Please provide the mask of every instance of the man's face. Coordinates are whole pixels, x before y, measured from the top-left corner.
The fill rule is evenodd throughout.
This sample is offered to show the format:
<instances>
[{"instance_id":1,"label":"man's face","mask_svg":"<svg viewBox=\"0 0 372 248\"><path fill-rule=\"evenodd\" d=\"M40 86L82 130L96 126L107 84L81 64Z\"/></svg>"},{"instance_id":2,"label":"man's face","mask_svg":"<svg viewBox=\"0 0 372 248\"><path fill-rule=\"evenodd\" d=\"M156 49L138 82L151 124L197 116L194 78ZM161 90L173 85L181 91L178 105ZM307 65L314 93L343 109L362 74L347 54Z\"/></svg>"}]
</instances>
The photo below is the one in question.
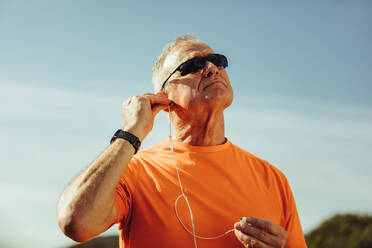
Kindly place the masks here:
<instances>
[{"instance_id":1,"label":"man's face","mask_svg":"<svg viewBox=\"0 0 372 248\"><path fill-rule=\"evenodd\" d=\"M232 103L233 97L233 93L227 73L223 67L218 67L209 61L207 61L205 67L200 71L182 76L180 72L178 71L169 78L165 85L165 90L172 101L177 104L177 108L181 108L183 113L200 114L205 111L222 111ZM162 78L166 79L179 65L188 60L195 57L201 57L215 53L207 44L191 41L190 41L188 42L184 42L174 48L167 56L164 62L163 69L161 73Z\"/></svg>"}]
</instances>

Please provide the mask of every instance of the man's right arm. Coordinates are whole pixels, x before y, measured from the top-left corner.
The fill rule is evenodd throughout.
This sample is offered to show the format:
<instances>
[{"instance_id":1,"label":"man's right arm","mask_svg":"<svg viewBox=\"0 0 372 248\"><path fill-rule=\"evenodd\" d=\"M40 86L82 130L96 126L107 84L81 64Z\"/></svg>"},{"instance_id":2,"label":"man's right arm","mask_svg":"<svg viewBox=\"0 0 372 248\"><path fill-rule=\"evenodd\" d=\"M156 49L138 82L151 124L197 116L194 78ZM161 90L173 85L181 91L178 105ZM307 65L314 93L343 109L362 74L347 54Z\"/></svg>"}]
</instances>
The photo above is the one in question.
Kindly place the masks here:
<instances>
[{"instance_id":1,"label":"man's right arm","mask_svg":"<svg viewBox=\"0 0 372 248\"><path fill-rule=\"evenodd\" d=\"M61 229L67 236L76 241L83 242L105 231L112 225L117 222L117 211L115 207L115 189L131 158L135 151L132 145L127 141L123 139L116 139L111 145L76 178L73 181L64 191L58 203L58 223ZM145 94L144 95L133 97L123 104L123 116L126 123L124 130L129 132L137 136L142 141L152 129L154 119L158 111L167 109L170 100L163 95Z\"/></svg>"}]
</instances>

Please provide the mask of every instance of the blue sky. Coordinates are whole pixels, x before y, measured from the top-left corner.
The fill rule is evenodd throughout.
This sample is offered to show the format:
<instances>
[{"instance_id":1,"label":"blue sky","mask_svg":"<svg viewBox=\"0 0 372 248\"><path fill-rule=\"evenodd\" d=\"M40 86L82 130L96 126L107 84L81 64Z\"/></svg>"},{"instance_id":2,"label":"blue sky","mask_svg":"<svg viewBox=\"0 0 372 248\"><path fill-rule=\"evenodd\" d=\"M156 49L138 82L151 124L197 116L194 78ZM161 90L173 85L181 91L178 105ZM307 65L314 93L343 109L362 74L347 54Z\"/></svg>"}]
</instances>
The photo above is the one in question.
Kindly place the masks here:
<instances>
[{"instance_id":1,"label":"blue sky","mask_svg":"<svg viewBox=\"0 0 372 248\"><path fill-rule=\"evenodd\" d=\"M73 243L58 230L56 218L56 203L65 186L105 148L114 131L123 125L121 114L121 102L133 95L152 91L151 67L167 42L184 33L195 33L217 52L225 54L229 60L228 73L235 92L234 104L226 111L226 135L234 143L274 164L286 174L293 189L304 230L309 231L325 218L339 212L372 213L372 161L370 154L372 143L372 48L372 2L366 1L137 1L0 1L0 195L0 219L1 247L61 247ZM158 143L167 138L167 118L159 113L153 130L144 142L142 149ZM116 233L116 225L107 233Z\"/></svg>"}]
</instances>

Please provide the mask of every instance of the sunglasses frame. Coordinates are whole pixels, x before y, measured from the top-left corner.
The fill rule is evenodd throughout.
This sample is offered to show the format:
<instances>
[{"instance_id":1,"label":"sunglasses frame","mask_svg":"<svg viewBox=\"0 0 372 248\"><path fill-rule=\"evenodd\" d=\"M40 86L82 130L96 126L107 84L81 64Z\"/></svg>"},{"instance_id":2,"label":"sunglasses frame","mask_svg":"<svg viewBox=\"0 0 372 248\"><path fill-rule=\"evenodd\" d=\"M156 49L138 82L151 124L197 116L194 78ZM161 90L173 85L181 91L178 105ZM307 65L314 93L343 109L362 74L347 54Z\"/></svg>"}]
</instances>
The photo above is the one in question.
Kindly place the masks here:
<instances>
[{"instance_id":1,"label":"sunglasses frame","mask_svg":"<svg viewBox=\"0 0 372 248\"><path fill-rule=\"evenodd\" d=\"M178 71L179 71L183 74L180 75L186 75L194 72L191 72L184 74L183 73L180 69L184 64L188 63L193 60L198 59L202 59L203 63L204 61L204 66L196 71L203 69L205 67L205 63L206 61L210 61L211 62L217 66L214 62L210 60L212 56L216 56L219 58L223 58L226 62L226 66L222 66L225 68L228 66L228 62L227 57L221 54L211 54L209 55L202 57L195 57L188 60L180 64L165 80L162 85L160 89L162 91L166 82L167 82L172 75Z\"/></svg>"}]
</instances>

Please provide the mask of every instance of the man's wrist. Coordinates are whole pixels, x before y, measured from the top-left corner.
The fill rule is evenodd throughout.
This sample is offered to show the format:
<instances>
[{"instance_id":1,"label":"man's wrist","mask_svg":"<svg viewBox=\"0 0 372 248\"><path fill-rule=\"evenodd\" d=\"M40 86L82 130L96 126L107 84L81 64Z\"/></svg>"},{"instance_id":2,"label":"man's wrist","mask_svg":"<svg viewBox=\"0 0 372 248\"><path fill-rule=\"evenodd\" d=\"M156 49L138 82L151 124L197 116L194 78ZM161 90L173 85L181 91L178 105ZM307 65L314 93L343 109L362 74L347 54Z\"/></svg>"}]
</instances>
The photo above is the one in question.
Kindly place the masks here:
<instances>
[{"instance_id":1,"label":"man's wrist","mask_svg":"<svg viewBox=\"0 0 372 248\"><path fill-rule=\"evenodd\" d=\"M127 149L131 149L129 150L133 149L133 156L136 152L136 151L132 144L127 140L119 138L118 139L114 139L116 140L110 144L117 144L121 146L124 145L130 147Z\"/></svg>"},{"instance_id":2,"label":"man's wrist","mask_svg":"<svg viewBox=\"0 0 372 248\"><path fill-rule=\"evenodd\" d=\"M128 142L132 145L135 151L134 153L136 154L139 149L141 142L139 138L133 134L127 131L125 131L121 129L120 129L116 131L112 138L110 142L111 145L115 140L120 139L126 140Z\"/></svg>"}]
</instances>

